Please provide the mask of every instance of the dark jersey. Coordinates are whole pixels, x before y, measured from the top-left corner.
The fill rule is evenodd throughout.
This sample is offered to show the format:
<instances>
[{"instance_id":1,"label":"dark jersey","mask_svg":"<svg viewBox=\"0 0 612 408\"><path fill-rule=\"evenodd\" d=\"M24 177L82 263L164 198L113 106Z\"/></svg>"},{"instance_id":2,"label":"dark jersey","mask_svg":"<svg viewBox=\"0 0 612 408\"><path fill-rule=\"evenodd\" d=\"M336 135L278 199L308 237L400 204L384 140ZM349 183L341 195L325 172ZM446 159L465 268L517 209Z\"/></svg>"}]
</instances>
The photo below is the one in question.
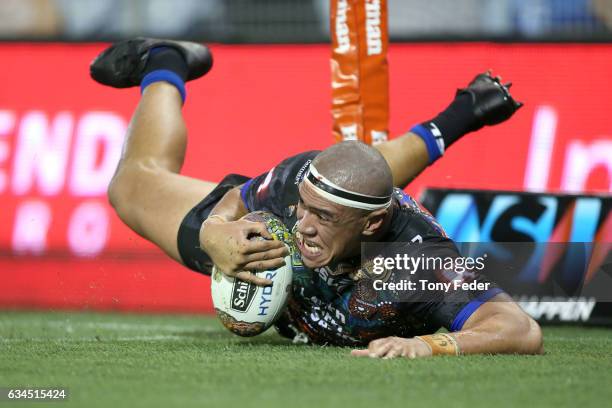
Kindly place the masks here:
<instances>
[{"instance_id":1,"label":"dark jersey","mask_svg":"<svg viewBox=\"0 0 612 408\"><path fill-rule=\"evenodd\" d=\"M281 334L319 344L352 345L363 345L374 339L389 336L409 337L432 333L443 327L453 331L460 330L466 320L481 304L501 291L492 286L486 291L431 291L425 297L423 292L413 291L398 297L388 291L378 291L374 289L371 275L355 273L361 266L361 258L356 258L312 270L303 266L299 261L294 264L293 290L286 313L275 325ZM248 211L268 211L281 218L289 230L295 233L297 225L296 209L299 198L298 187L318 151L310 151L288 158L268 172L246 182L240 192ZM394 194L394 210L390 228L380 242L442 244L445 251L453 251L454 246L435 219L403 190L395 189ZM440 277L430 276L433 272L418 271L415 278L435 280Z\"/></svg>"}]
</instances>

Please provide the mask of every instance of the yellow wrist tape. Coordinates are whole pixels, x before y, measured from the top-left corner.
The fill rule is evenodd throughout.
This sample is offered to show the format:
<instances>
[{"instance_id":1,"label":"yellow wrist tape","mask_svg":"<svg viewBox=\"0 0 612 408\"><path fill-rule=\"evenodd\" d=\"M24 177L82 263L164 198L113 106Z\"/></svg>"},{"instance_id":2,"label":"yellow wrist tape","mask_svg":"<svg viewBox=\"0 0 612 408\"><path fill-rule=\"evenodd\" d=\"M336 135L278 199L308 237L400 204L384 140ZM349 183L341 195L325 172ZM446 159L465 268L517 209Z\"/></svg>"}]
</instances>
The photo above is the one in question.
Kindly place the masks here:
<instances>
[{"instance_id":1,"label":"yellow wrist tape","mask_svg":"<svg viewBox=\"0 0 612 408\"><path fill-rule=\"evenodd\" d=\"M460 349L456 339L452 336L448 334L444 333L440 333L436 334L423 336L415 336L415 338L419 339L429 346L433 355L460 355Z\"/></svg>"}]
</instances>

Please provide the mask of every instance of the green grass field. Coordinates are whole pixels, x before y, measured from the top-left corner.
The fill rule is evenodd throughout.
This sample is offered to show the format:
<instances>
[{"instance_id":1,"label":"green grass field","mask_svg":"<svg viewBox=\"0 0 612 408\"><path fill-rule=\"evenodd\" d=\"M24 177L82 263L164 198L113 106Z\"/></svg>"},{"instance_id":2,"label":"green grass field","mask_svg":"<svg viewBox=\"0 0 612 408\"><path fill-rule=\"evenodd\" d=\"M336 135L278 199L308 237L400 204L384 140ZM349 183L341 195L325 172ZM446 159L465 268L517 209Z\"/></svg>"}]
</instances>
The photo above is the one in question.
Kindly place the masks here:
<instances>
[{"instance_id":1,"label":"green grass field","mask_svg":"<svg viewBox=\"0 0 612 408\"><path fill-rule=\"evenodd\" d=\"M294 345L270 331L256 338L244 339L231 335L212 317L193 316L2 312L0 316L0 387L68 387L69 399L52 406L113 407L127 406L134 407L180 406L185 407L340 407L437 406L446 405L472 407L540 406L595 407L609 406L612 399L612 330L561 327L545 329L546 356L490 356L440 357L417 360L381 360L352 358L346 348ZM0 406L45 406L45 403L0 402Z\"/></svg>"}]
</instances>

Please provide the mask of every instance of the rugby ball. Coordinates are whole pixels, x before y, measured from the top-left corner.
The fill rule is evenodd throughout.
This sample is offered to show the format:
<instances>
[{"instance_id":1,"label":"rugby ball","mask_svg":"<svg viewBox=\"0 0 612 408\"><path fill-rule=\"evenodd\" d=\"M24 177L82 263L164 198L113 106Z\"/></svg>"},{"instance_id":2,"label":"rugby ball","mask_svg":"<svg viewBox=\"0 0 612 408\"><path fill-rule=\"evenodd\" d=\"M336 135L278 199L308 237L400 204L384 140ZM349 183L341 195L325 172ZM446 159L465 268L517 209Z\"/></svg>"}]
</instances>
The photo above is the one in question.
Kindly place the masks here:
<instances>
[{"instance_id":1,"label":"rugby ball","mask_svg":"<svg viewBox=\"0 0 612 408\"><path fill-rule=\"evenodd\" d=\"M258 335L268 329L281 315L285 308L291 287L292 277L292 259L298 252L291 234L281 220L270 213L260 211L247 214L244 219L257 222L264 222L274 239L279 240L289 247L290 253L285 259L285 265L275 270L258 271L254 273L273 281L273 286L262 287L225 275L215 265L212 272L211 287L213 304L217 315L223 325L235 334L246 337ZM264 239L261 237L255 237L252 239Z\"/></svg>"}]
</instances>

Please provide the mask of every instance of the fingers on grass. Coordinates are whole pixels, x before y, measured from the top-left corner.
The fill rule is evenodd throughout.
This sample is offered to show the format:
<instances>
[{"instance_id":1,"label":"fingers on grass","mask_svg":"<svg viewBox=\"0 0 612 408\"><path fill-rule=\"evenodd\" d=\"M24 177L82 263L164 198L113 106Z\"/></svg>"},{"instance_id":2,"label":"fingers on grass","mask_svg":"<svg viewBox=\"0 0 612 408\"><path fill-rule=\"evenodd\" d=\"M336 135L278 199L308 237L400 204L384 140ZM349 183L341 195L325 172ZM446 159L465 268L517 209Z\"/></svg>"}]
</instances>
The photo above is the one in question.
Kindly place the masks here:
<instances>
[{"instance_id":1,"label":"fingers on grass","mask_svg":"<svg viewBox=\"0 0 612 408\"><path fill-rule=\"evenodd\" d=\"M403 355L403 348L400 344L395 344L389 349L383 358L386 359L390 359L400 357Z\"/></svg>"},{"instance_id":2,"label":"fingers on grass","mask_svg":"<svg viewBox=\"0 0 612 408\"><path fill-rule=\"evenodd\" d=\"M369 356L373 358L380 358L387 354L387 353L393 346L393 341L389 338L385 338L381 339L378 339L371 342L370 343L368 348L369 352Z\"/></svg>"},{"instance_id":3,"label":"fingers on grass","mask_svg":"<svg viewBox=\"0 0 612 408\"><path fill-rule=\"evenodd\" d=\"M353 356L360 357L368 357L369 355L369 350L367 349L355 349L351 351L351 355Z\"/></svg>"}]
</instances>

